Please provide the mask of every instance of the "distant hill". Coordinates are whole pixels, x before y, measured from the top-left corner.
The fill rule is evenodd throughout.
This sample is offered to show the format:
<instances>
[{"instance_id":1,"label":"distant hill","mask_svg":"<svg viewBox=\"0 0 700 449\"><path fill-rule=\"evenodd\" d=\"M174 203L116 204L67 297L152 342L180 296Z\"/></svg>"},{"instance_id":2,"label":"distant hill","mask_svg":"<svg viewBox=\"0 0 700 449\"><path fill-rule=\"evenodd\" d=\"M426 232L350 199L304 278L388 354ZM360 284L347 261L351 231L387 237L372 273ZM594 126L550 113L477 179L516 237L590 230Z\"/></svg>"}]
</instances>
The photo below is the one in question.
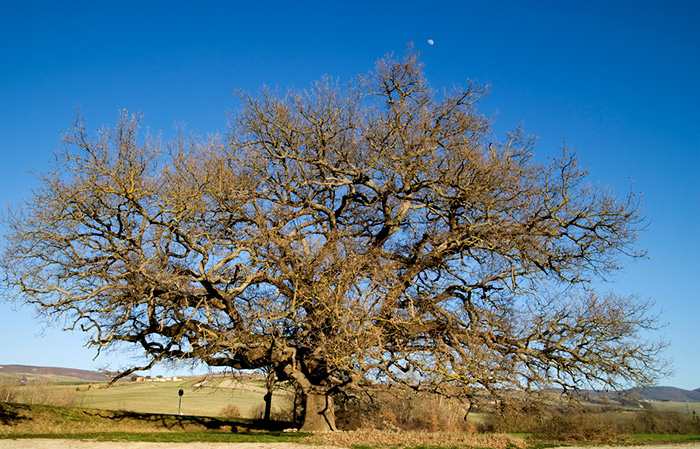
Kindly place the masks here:
<instances>
[{"instance_id":1,"label":"distant hill","mask_svg":"<svg viewBox=\"0 0 700 449\"><path fill-rule=\"evenodd\" d=\"M56 382L60 381L87 382L104 382L108 380L107 376L104 372L67 368L32 366L12 364L8 365L0 365L0 377L9 377L19 380ZM687 390L679 388L666 386L656 386L658 387L638 388L632 389L627 392L631 397L638 400L688 402L700 402L700 388L693 390ZM610 398L617 397L617 393L588 391L584 394L590 397L606 397Z\"/></svg>"},{"instance_id":2,"label":"distant hill","mask_svg":"<svg viewBox=\"0 0 700 449\"><path fill-rule=\"evenodd\" d=\"M630 393L642 399L657 401L695 402L700 402L700 389L694 390L687 390L674 387L662 386L656 387L642 388L636 388L631 390Z\"/></svg>"},{"instance_id":3,"label":"distant hill","mask_svg":"<svg viewBox=\"0 0 700 449\"><path fill-rule=\"evenodd\" d=\"M66 368L17 365L0 365L0 376L9 377L31 381L43 380L46 381L75 381L98 382L104 382L108 380L107 376L104 372Z\"/></svg>"}]
</instances>

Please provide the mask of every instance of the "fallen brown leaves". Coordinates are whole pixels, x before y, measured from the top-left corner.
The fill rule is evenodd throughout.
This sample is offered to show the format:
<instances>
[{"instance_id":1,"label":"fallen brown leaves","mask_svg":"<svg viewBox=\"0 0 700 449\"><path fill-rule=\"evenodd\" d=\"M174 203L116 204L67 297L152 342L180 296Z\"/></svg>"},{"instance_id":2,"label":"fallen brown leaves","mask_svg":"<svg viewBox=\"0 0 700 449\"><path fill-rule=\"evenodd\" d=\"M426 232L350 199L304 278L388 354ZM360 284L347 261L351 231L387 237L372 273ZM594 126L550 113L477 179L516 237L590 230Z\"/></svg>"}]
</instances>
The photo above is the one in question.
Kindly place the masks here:
<instances>
[{"instance_id":1,"label":"fallen brown leaves","mask_svg":"<svg viewBox=\"0 0 700 449\"><path fill-rule=\"evenodd\" d=\"M354 445L373 446L432 446L469 448L486 447L495 449L518 448L524 448L528 445L523 439L503 434L474 434L439 432L398 432L382 431L371 429L346 432L335 432L315 435L304 439L310 443L319 444L325 446L350 447Z\"/></svg>"}]
</instances>

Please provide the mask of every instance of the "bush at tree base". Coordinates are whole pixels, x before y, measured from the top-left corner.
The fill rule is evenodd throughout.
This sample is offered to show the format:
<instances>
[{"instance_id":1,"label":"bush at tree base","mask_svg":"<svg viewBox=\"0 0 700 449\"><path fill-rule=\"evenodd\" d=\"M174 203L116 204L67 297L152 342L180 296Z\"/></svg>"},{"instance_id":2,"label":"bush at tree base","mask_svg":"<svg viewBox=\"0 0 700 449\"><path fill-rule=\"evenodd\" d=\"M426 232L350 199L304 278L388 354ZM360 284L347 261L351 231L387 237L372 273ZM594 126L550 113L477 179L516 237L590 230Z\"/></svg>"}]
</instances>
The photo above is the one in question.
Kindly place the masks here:
<instances>
[{"instance_id":1,"label":"bush at tree base","mask_svg":"<svg viewBox=\"0 0 700 449\"><path fill-rule=\"evenodd\" d=\"M434 395L405 391L403 392L386 392L374 393L371 397L367 395L344 398L339 398L336 402L336 423L339 429L346 430L369 429L397 431L423 431L436 432L440 431L476 433L476 427L472 421L464 419L467 407L457 401Z\"/></svg>"}]
</instances>

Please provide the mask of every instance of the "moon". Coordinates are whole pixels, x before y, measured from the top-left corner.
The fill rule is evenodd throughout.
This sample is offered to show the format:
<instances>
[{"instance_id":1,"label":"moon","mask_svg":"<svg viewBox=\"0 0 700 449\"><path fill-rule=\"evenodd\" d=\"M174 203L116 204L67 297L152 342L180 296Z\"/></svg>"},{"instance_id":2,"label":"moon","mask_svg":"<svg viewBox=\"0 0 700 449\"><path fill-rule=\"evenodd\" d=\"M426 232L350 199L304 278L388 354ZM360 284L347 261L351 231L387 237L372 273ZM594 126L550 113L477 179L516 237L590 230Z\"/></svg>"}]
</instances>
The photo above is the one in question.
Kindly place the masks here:
<instances>
[{"instance_id":1,"label":"moon","mask_svg":"<svg viewBox=\"0 0 700 449\"><path fill-rule=\"evenodd\" d=\"M434 43L433 39L430 39L426 42L430 45L434 45Z\"/></svg>"}]
</instances>

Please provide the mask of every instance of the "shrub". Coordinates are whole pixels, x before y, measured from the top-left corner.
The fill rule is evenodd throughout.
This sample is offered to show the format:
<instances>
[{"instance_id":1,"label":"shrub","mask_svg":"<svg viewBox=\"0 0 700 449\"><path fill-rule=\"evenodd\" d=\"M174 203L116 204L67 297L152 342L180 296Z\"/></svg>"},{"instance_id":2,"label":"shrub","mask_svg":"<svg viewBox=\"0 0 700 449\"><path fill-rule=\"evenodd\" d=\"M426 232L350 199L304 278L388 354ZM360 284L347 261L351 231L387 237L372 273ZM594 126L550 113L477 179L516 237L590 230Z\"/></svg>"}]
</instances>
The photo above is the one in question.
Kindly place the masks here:
<instances>
[{"instance_id":1,"label":"shrub","mask_svg":"<svg viewBox=\"0 0 700 449\"><path fill-rule=\"evenodd\" d=\"M241 412L239 407L233 404L227 404L220 412L220 416L226 418L240 418L241 416Z\"/></svg>"},{"instance_id":2,"label":"shrub","mask_svg":"<svg viewBox=\"0 0 700 449\"><path fill-rule=\"evenodd\" d=\"M627 422L624 430L629 433L658 434L700 434L700 421L692 419L689 415L671 411L646 410L635 413L635 417Z\"/></svg>"},{"instance_id":3,"label":"shrub","mask_svg":"<svg viewBox=\"0 0 700 449\"><path fill-rule=\"evenodd\" d=\"M481 432L510 433L530 433L535 432L542 427L542 425L556 413L555 409L546 407L545 405L539 402L525 401L513 401L500 404L497 412L490 413L485 416L477 429Z\"/></svg>"},{"instance_id":4,"label":"shrub","mask_svg":"<svg viewBox=\"0 0 700 449\"><path fill-rule=\"evenodd\" d=\"M555 402L528 398L526 399L517 399L498 404L497 411L486 415L478 429L483 432L508 433L531 433L539 439L555 441L586 441L590 442L609 441L622 441L622 432L617 419L613 419L610 413L602 413L600 406L593 409L572 403Z\"/></svg>"},{"instance_id":5,"label":"shrub","mask_svg":"<svg viewBox=\"0 0 700 449\"><path fill-rule=\"evenodd\" d=\"M0 402L16 402L16 396L14 390L14 385L11 381L4 379L0 379Z\"/></svg>"},{"instance_id":6,"label":"shrub","mask_svg":"<svg viewBox=\"0 0 700 449\"><path fill-rule=\"evenodd\" d=\"M615 423L607 419L602 414L586 413L574 411L568 413L556 414L542 423L535 433L536 438L554 441L563 441L608 442L624 440L619 428Z\"/></svg>"},{"instance_id":7,"label":"shrub","mask_svg":"<svg viewBox=\"0 0 700 449\"><path fill-rule=\"evenodd\" d=\"M341 398L337 400L338 406L335 411L336 423L339 429L346 430L369 429L396 431L456 431L473 433L477 430L471 421L464 421L465 410L462 404L434 395L402 391L391 393L387 391L377 391L370 397L361 397Z\"/></svg>"}]
</instances>

